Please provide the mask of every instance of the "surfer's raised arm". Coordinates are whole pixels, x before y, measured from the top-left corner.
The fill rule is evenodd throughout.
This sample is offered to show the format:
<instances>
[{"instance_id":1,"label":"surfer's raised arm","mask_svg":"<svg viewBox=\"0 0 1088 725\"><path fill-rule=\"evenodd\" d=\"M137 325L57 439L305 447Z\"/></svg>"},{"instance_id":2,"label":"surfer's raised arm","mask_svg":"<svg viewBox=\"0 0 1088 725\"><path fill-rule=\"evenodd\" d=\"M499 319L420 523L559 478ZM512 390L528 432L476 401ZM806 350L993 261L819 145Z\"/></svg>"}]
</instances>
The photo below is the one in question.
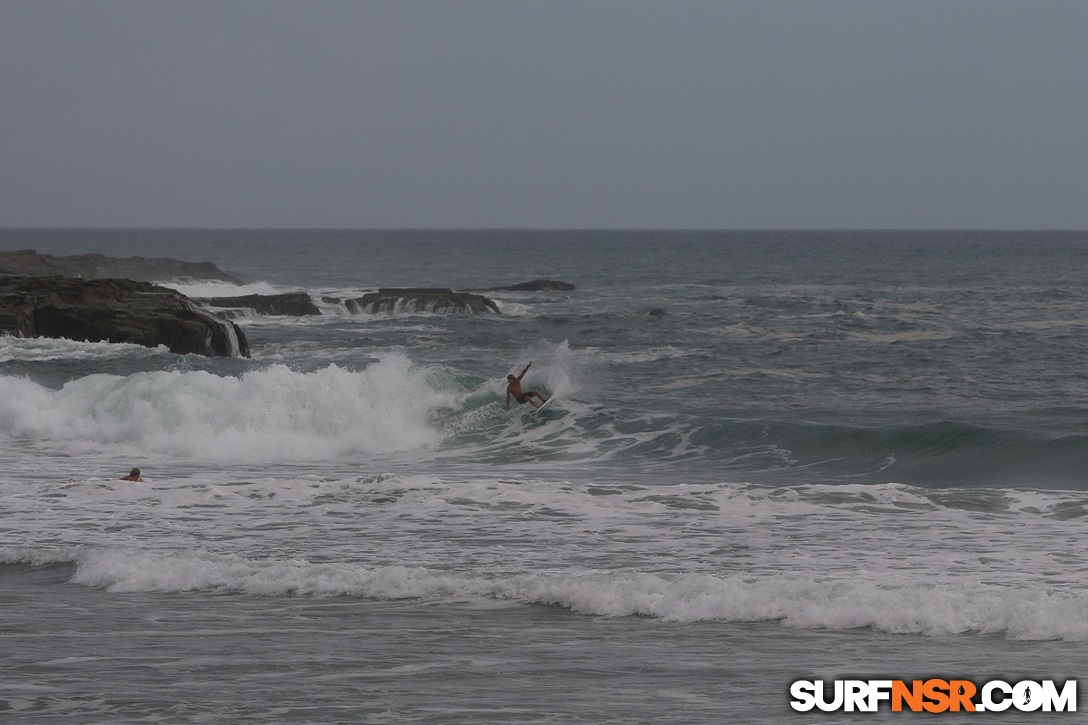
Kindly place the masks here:
<instances>
[{"instance_id":1,"label":"surfer's raised arm","mask_svg":"<svg viewBox=\"0 0 1088 725\"><path fill-rule=\"evenodd\" d=\"M524 377L528 370L531 366L531 361L530 361L523 370L520 375L517 376L517 380L520 382L523 377Z\"/></svg>"}]
</instances>

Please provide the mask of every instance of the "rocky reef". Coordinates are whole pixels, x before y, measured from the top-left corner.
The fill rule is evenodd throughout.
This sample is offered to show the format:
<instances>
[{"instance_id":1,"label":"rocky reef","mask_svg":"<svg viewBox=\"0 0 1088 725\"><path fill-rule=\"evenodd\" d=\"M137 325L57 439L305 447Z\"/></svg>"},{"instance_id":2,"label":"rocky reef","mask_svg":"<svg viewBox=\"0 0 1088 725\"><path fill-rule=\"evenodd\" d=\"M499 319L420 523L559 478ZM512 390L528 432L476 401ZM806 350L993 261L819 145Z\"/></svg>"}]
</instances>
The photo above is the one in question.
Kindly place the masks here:
<instances>
[{"instance_id":1,"label":"rocky reef","mask_svg":"<svg viewBox=\"0 0 1088 725\"><path fill-rule=\"evenodd\" d=\"M450 288L383 288L356 298L346 298L327 296L321 298L322 303L341 307L350 314L408 313L467 314L488 313L501 314L498 305L488 297L472 292L455 291ZM225 318L237 317L239 309L251 310L259 315L282 316L321 315L322 311L304 291L273 295L251 295L228 297L200 298L193 301L217 309L216 314ZM535 280L510 286L489 288L481 291L568 291L576 289L574 284L549 280Z\"/></svg>"},{"instance_id":2,"label":"rocky reef","mask_svg":"<svg viewBox=\"0 0 1088 725\"><path fill-rule=\"evenodd\" d=\"M234 284L242 284L241 280L221 270L214 264L207 262L188 262L167 258L148 258L140 257L116 258L97 253L63 256L40 254L30 249L0 252L0 275L7 275L28 277L51 276L75 277L87 279L112 278L122 278L144 282L189 279L225 281Z\"/></svg>"},{"instance_id":3,"label":"rocky reef","mask_svg":"<svg viewBox=\"0 0 1088 725\"><path fill-rule=\"evenodd\" d=\"M465 292L456 292L448 288L385 288L358 298L342 300L338 298L326 297L323 301L333 304L342 304L351 314L370 313L424 312L461 314L492 313L499 314L499 310L495 302L482 295Z\"/></svg>"},{"instance_id":4,"label":"rocky reef","mask_svg":"<svg viewBox=\"0 0 1088 725\"><path fill-rule=\"evenodd\" d=\"M176 353L210 356L249 356L248 344L243 332L234 323L219 319L178 292L145 282L126 279L84 279L61 277L37 277L9 276L0 278L0 333L21 337L65 338L79 341L129 343L153 347L161 345Z\"/></svg>"},{"instance_id":5,"label":"rocky reef","mask_svg":"<svg viewBox=\"0 0 1088 725\"><path fill-rule=\"evenodd\" d=\"M242 285L242 281L207 262L195 263L166 258L116 258L97 253L65 256L44 255L28 249L0 253L0 334L28 337L57 337L83 341L125 342L153 347L163 345L175 353L249 357L248 343L242 330L229 319L253 312L260 315L291 316L321 315L323 311L306 292L265 295L222 296L192 300L177 291L150 284L157 280L210 280ZM322 303L343 307L350 314L406 314L421 313L454 314L501 313L496 303L484 295L438 287L413 287L405 288L383 288L356 298L322 297ZM574 290L573 283L540 279L507 286L488 288L480 291L540 292Z\"/></svg>"},{"instance_id":6,"label":"rocky reef","mask_svg":"<svg viewBox=\"0 0 1088 725\"><path fill-rule=\"evenodd\" d=\"M500 313L497 304L488 297L472 292L429 287L425 288L383 288L358 298L322 297L324 304L339 306L351 314L414 313L422 312L444 314ZM261 315L282 316L321 315L322 311L305 292L271 295L252 295L195 299L197 303L217 308L216 314L226 318L237 316L236 309L247 309ZM492 287L480 291L512 291L516 292L569 291L576 289L574 284L551 280L534 280L502 287Z\"/></svg>"},{"instance_id":7,"label":"rocky reef","mask_svg":"<svg viewBox=\"0 0 1088 725\"><path fill-rule=\"evenodd\" d=\"M572 291L577 288L574 284L566 282L551 280L539 279L507 286L485 288L481 291L487 292L502 291L530 292L541 291Z\"/></svg>"},{"instance_id":8,"label":"rocky reef","mask_svg":"<svg viewBox=\"0 0 1088 725\"><path fill-rule=\"evenodd\" d=\"M309 294L302 292L270 295L261 295L257 294L228 297L200 298L193 300L199 304L225 309L216 313L223 317L232 317L230 310L241 308L252 310L259 315L280 316L299 316L320 315L321 311L314 303Z\"/></svg>"}]
</instances>

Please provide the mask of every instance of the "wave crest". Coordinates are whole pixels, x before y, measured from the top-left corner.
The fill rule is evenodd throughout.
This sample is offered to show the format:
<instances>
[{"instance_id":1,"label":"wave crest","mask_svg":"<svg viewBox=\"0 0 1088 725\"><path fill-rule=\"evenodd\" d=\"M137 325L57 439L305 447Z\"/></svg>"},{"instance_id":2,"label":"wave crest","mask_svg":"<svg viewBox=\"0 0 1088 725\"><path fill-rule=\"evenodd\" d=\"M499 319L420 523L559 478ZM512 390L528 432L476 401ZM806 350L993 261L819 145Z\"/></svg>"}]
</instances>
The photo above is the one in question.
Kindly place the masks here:
<instances>
[{"instance_id":1,"label":"wave crest","mask_svg":"<svg viewBox=\"0 0 1088 725\"><path fill-rule=\"evenodd\" d=\"M395 565L373 566L351 563L313 563L302 560L253 559L200 552L155 552L103 549L78 553L72 583L118 592L159 592L212 591L270 596L353 596L386 601L423 599L454 602L478 599L501 600L520 604L558 606L588 616L644 616L672 621L779 622L782 626L803 629L839 629L868 628L882 632L936 636L965 633L1004 634L1008 639L1085 641L1088 637L1088 625L1082 615L1088 605L1088 596L973 583L961 585L877 582L860 578L819 577L800 573L757 575L720 575L685 573L579 572L488 575Z\"/></svg>"},{"instance_id":2,"label":"wave crest","mask_svg":"<svg viewBox=\"0 0 1088 725\"><path fill-rule=\"evenodd\" d=\"M313 372L296 372L281 364L235 377L223 377L200 371L139 373L124 377L101 374L78 378L56 392L20 378L0 377L0 437L53 441L67 448L84 443L93 451L105 444L120 447L127 452L187 457L203 460L249 462L307 461L351 453L381 454L435 445L440 438L430 421L434 410L455 403L455 394L429 386L427 372L412 365L406 357L394 353L357 372L332 365Z\"/></svg>"}]
</instances>

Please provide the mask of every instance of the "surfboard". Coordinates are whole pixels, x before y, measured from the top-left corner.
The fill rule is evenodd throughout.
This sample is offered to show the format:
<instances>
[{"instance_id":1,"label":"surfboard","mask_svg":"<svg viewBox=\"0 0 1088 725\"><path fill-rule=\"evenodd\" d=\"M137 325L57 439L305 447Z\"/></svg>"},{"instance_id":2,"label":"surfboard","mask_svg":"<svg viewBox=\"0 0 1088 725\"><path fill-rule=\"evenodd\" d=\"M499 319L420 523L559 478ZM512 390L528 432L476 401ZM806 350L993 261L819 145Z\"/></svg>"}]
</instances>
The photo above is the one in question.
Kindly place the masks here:
<instances>
[{"instance_id":1,"label":"surfboard","mask_svg":"<svg viewBox=\"0 0 1088 725\"><path fill-rule=\"evenodd\" d=\"M545 408L557 397L553 395L543 402L539 407L535 408L532 414L535 415Z\"/></svg>"}]
</instances>

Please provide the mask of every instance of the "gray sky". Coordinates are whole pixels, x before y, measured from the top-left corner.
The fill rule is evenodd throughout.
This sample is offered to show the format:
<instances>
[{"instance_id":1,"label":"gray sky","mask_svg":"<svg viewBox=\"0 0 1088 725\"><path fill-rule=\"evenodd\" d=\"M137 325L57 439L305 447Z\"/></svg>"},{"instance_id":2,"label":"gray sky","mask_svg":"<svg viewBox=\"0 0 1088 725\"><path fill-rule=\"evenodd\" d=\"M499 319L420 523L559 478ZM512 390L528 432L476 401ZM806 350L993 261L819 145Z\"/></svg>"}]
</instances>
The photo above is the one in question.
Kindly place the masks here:
<instances>
[{"instance_id":1,"label":"gray sky","mask_svg":"<svg viewBox=\"0 0 1088 725\"><path fill-rule=\"evenodd\" d=\"M1081 0L640 1L636 0L299 0L0 0L0 226L751 228L1088 228L1088 2Z\"/></svg>"}]
</instances>

